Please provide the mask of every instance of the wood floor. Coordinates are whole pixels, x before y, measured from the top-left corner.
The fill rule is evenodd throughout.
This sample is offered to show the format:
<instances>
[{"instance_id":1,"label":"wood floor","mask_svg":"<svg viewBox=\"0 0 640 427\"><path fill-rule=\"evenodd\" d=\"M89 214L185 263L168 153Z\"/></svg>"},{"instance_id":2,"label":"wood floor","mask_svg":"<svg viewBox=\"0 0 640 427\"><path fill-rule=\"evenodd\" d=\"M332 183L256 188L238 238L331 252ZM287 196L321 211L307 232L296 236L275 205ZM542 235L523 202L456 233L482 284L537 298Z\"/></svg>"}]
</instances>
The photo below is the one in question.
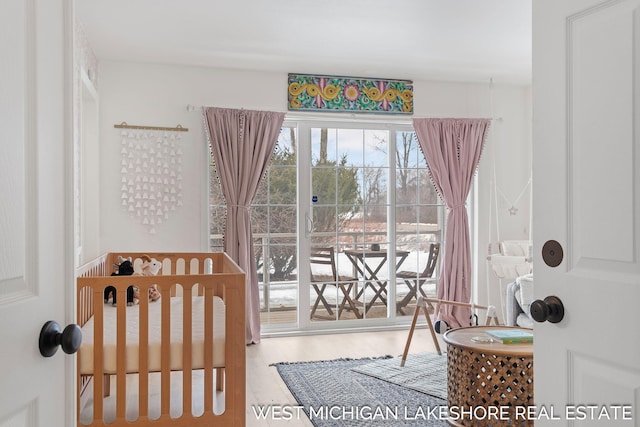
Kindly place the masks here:
<instances>
[{"instance_id":1,"label":"wood floor","mask_svg":"<svg viewBox=\"0 0 640 427\"><path fill-rule=\"evenodd\" d=\"M270 419L258 418L254 413L259 405L295 405L296 402L277 372L276 368L268 365L273 363L282 362L325 360L347 357L354 358L390 355L396 356L402 354L406 341L409 327L405 330L397 331L385 331L290 337L264 338L261 343L247 347L247 426L313 426L301 411L301 419L284 420L277 416ZM416 330L411 344L410 353L429 351L436 351L427 329L421 328ZM444 349L444 343L440 340L440 346Z\"/></svg>"}]
</instances>

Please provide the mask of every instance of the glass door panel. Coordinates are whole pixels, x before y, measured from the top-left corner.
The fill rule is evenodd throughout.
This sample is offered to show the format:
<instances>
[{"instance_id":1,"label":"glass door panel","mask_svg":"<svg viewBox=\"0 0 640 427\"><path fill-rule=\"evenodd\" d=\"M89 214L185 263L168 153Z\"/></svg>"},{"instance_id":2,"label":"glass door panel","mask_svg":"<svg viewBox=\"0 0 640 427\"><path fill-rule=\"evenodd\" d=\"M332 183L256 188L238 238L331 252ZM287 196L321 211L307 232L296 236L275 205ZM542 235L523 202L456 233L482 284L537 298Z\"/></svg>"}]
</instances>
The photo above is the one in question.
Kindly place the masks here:
<instances>
[{"instance_id":1,"label":"glass door panel","mask_svg":"<svg viewBox=\"0 0 640 427\"><path fill-rule=\"evenodd\" d=\"M396 140L395 219L396 246L398 251L409 252L401 271L414 273L414 279L396 278L396 302L398 315L412 315L415 309L416 298L420 295L435 298L440 260L436 264L436 270L430 278L419 277L426 267L431 243L442 243L444 223L444 208L431 182L425 159L420 149L415 132L404 131L395 133Z\"/></svg>"},{"instance_id":2,"label":"glass door panel","mask_svg":"<svg viewBox=\"0 0 640 427\"><path fill-rule=\"evenodd\" d=\"M330 303L324 307L334 315L316 316L322 304L316 307L312 321L329 319L339 321L387 317L388 272L387 251L389 247L387 223L388 207L388 131L344 128L312 128L311 133L311 192L313 229L310 240L311 248L331 247L335 254L335 275L331 284ZM317 301L321 289L312 288L311 299Z\"/></svg>"},{"instance_id":3,"label":"glass door panel","mask_svg":"<svg viewBox=\"0 0 640 427\"><path fill-rule=\"evenodd\" d=\"M271 164L264 177L252 205L251 216L254 245L260 292L261 322L267 329L274 325L297 325L298 294L298 264L297 255L298 245L297 222L298 213L297 204L297 132L295 128L283 127L278 140Z\"/></svg>"}]
</instances>

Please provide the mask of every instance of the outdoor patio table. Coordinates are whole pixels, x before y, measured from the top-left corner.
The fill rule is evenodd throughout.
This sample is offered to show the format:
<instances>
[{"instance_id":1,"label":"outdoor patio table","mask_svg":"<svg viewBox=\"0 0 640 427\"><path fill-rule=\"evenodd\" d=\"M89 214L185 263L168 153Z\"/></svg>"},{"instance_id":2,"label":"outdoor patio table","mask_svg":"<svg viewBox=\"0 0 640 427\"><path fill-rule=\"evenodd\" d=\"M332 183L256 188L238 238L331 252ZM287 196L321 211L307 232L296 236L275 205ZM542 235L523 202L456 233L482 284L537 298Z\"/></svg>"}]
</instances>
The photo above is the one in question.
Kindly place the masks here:
<instances>
[{"instance_id":1,"label":"outdoor patio table","mask_svg":"<svg viewBox=\"0 0 640 427\"><path fill-rule=\"evenodd\" d=\"M388 281L379 279L378 274L389 257L386 250L380 250L376 251L368 249L355 250L345 250L344 253L354 266L360 278L364 279L365 284L358 292L355 299L359 299L364 293L367 287L371 288L375 293L369 302L365 304L365 314L378 298L387 306L387 301L385 297L388 293L386 287ZM409 251L400 251L395 252L397 261L395 267L397 271L409 254Z\"/></svg>"}]
</instances>

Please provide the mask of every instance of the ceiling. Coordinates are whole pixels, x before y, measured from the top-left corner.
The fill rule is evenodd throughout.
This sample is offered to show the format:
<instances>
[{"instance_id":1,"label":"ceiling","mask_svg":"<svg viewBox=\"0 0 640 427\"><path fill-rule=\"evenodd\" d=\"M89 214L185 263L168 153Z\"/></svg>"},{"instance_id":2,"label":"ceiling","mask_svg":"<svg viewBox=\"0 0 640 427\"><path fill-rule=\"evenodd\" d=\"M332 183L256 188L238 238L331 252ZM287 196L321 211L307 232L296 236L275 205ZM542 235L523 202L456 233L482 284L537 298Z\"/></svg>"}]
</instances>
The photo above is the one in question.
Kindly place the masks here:
<instances>
[{"instance_id":1,"label":"ceiling","mask_svg":"<svg viewBox=\"0 0 640 427\"><path fill-rule=\"evenodd\" d=\"M77 0L76 15L98 60L114 60L284 72L418 80L464 81L527 84L531 81L531 0L175 0Z\"/></svg>"}]
</instances>

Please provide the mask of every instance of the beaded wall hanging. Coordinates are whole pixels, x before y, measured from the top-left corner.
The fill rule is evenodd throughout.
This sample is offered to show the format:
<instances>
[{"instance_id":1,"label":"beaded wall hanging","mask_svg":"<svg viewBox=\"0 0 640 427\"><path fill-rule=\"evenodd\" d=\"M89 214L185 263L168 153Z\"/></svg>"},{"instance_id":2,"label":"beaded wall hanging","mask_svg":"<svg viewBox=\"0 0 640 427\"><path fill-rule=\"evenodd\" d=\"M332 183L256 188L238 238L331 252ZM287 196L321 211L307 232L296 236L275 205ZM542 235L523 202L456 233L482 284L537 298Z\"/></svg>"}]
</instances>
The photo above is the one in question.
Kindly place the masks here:
<instances>
[{"instance_id":1,"label":"beaded wall hanging","mask_svg":"<svg viewBox=\"0 0 640 427\"><path fill-rule=\"evenodd\" d=\"M121 158L121 206L151 234L156 234L156 228L169 218L172 213L183 204L182 199L182 150L180 146L181 134L187 128L165 128L134 126L123 124L114 126L120 128L121 146L120 152Z\"/></svg>"}]
</instances>

